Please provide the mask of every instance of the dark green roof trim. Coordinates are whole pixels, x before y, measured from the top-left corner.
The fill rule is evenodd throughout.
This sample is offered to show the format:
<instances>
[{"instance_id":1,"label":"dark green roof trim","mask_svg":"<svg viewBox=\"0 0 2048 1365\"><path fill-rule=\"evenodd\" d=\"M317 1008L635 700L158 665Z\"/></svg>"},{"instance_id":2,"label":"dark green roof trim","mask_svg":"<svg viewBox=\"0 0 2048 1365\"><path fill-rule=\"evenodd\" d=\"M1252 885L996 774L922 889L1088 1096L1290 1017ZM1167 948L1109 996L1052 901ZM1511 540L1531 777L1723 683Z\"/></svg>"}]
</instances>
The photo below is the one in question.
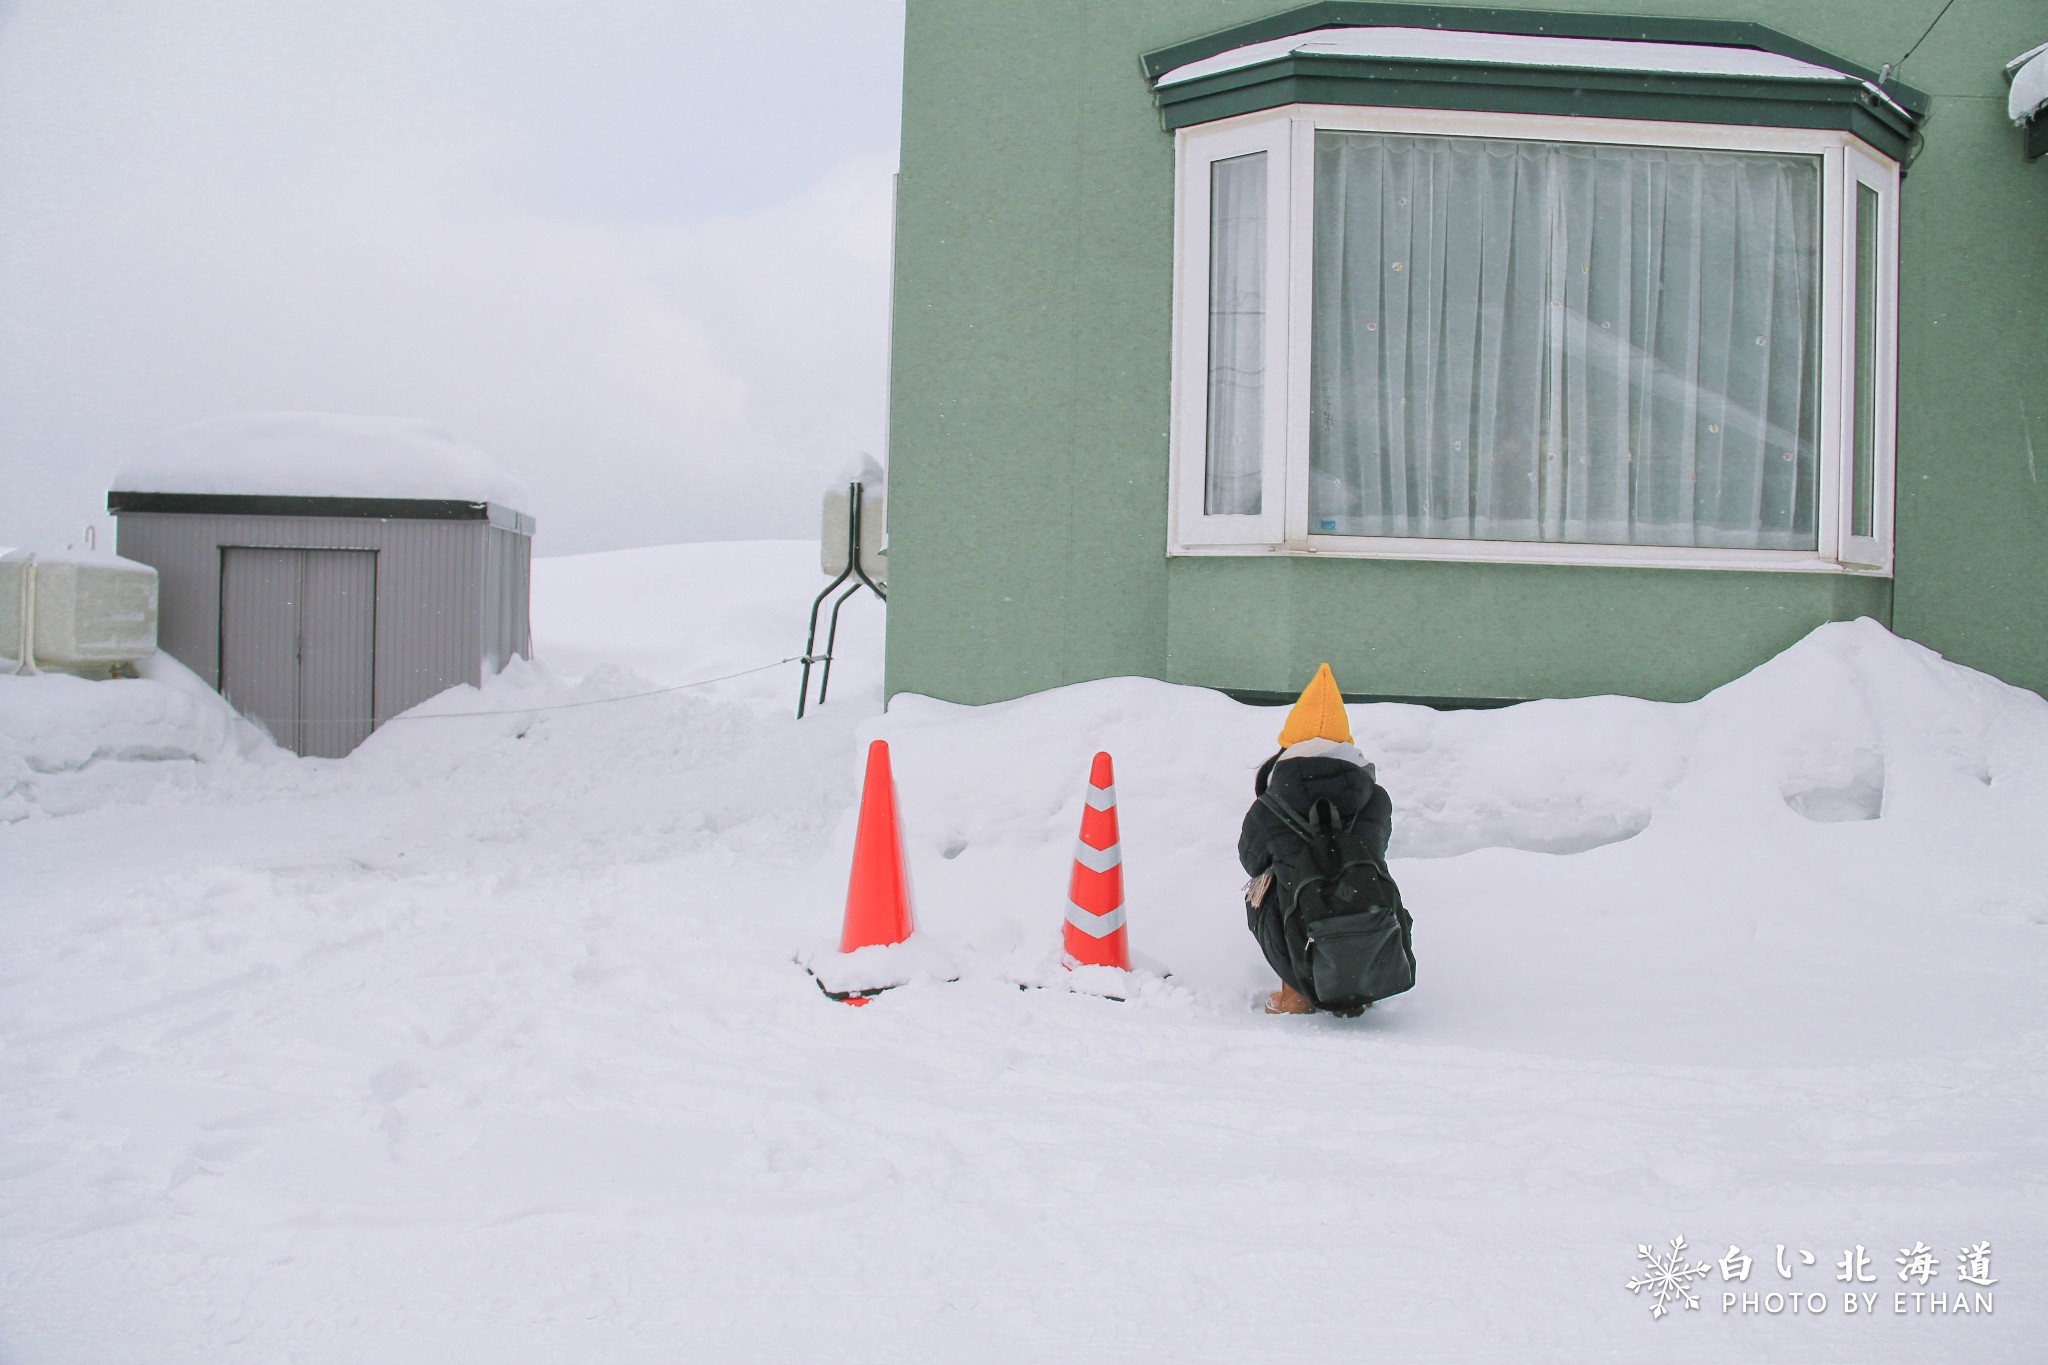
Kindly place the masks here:
<instances>
[{"instance_id":1,"label":"dark green roof trim","mask_svg":"<svg viewBox=\"0 0 2048 1365\"><path fill-rule=\"evenodd\" d=\"M1902 112L1860 85L1823 79L1730 77L1713 75L1506 65L1488 62L1299 53L1161 88L1156 93L1165 127L1169 130L1296 103L1444 109L1848 131L1896 161L1905 162L1915 126Z\"/></svg>"},{"instance_id":2,"label":"dark green roof trim","mask_svg":"<svg viewBox=\"0 0 2048 1365\"><path fill-rule=\"evenodd\" d=\"M170 493L111 490L106 499L109 514L146 513L462 521L482 521L530 535L535 530L534 518L494 503L449 499L430 499Z\"/></svg>"},{"instance_id":3,"label":"dark green roof trim","mask_svg":"<svg viewBox=\"0 0 2048 1365\"><path fill-rule=\"evenodd\" d=\"M1763 25L1744 21L1556 12L1437 4L1391 3L1381 0L1323 0L1148 53L1140 61L1150 81L1176 68L1248 45L1331 27L1396 27L1533 36L1601 39L1750 48L1820 65L1878 84L1919 123L1931 108L1928 94L1901 82L1880 80L1881 73Z\"/></svg>"},{"instance_id":4,"label":"dark green roof trim","mask_svg":"<svg viewBox=\"0 0 2048 1365\"><path fill-rule=\"evenodd\" d=\"M1446 697L1343 692L1342 699L1347 705L1380 704L1386 703L1422 706L1441 711L1498 709L1521 704L1524 698L1450 698ZM1295 693L1253 689L1219 688L1222 693L1239 702L1256 706L1282 708L1291 706L1299 699Z\"/></svg>"}]
</instances>

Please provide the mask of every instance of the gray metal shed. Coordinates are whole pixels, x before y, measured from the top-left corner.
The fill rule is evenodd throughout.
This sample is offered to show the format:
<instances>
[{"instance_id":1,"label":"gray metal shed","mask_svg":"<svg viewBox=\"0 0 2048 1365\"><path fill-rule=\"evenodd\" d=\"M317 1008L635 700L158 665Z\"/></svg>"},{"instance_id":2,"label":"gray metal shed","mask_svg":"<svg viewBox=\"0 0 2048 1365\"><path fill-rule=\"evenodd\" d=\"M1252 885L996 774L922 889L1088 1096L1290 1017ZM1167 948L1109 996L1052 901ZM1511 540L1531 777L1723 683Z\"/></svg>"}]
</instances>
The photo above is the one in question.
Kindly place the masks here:
<instances>
[{"instance_id":1,"label":"gray metal shed","mask_svg":"<svg viewBox=\"0 0 2048 1365\"><path fill-rule=\"evenodd\" d=\"M532 518L494 503L445 499L334 497L113 491L107 503L118 524L118 554L157 569L160 579L159 645L267 728L278 743L306 756L343 757L384 721L451 685L477 685L515 656L530 657L529 600Z\"/></svg>"}]
</instances>

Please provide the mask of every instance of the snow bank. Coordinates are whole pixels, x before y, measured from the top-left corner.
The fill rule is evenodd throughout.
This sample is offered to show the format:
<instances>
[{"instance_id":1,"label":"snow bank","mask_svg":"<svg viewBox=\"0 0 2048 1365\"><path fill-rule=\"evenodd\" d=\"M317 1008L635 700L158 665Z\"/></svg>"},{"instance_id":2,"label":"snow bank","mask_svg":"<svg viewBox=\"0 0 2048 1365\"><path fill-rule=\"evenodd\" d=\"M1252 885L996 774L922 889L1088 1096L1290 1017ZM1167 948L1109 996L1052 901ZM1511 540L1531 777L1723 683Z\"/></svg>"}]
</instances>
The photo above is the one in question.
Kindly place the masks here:
<instances>
[{"instance_id":1,"label":"snow bank","mask_svg":"<svg viewBox=\"0 0 2048 1365\"><path fill-rule=\"evenodd\" d=\"M1695 897L1697 882L1677 870L1719 850L1735 866L1814 867L1853 842L1864 865L1749 889L1745 915L1796 890L1823 902L1799 913L1826 924L1867 902L1885 877L1924 878L1928 846L1976 849L1977 870L2014 889L2047 870L2048 701L1949 663L1867 620L1825 627L1759 670L1688 706L1601 697L1457 713L1393 704L1349 707L1353 732L1396 802L1392 859L1397 878L1428 889L1437 877L1426 865L1491 851L1496 865L1626 898L1630 884L1651 888L1669 914ZM1267 974L1242 929L1235 841L1256 768L1273 750L1282 711L1242 706L1216 693L1119 678L976 709L905 696L863 733L890 740L921 900L944 907L926 925L965 972L1042 977L1091 753L1107 748L1116 760L1133 946L1186 986L1225 996L1255 991ZM1716 877L1698 912L1729 912L1727 879ZM1566 911L1560 936L1601 933L1576 908ZM1417 914L1420 946L1436 933L1425 888ZM1853 824L1868 832L1850 841L1824 831Z\"/></svg>"},{"instance_id":2,"label":"snow bank","mask_svg":"<svg viewBox=\"0 0 2048 1365\"><path fill-rule=\"evenodd\" d=\"M525 486L496 468L487 456L435 425L411 419L330 414L277 412L228 416L181 427L117 471L112 486L117 491L171 493L434 499L492 502L521 511L532 511Z\"/></svg>"},{"instance_id":3,"label":"snow bank","mask_svg":"<svg viewBox=\"0 0 2048 1365\"><path fill-rule=\"evenodd\" d=\"M0 673L0 823L149 799L166 783L193 782L195 766L275 751L270 742L191 672L161 652L137 665L141 678L92 681L51 672L34 677Z\"/></svg>"},{"instance_id":4,"label":"snow bank","mask_svg":"<svg viewBox=\"0 0 2048 1365\"><path fill-rule=\"evenodd\" d=\"M107 682L9 694L47 707L72 787L0 830L0 1350L11 1363L381 1359L507 1361L821 1358L858 1350L891 1361L1346 1359L1487 1362L1606 1359L2032 1362L2040 1323L2017 1288L1996 1317L1844 1317L1827 1263L1863 1244L1879 1273L1917 1238L1945 1251L1990 1239L2000 1279L2021 1287L2048 1240L2028 1198L2048 1117L2048 704L1859 622L1827 627L1748 676L1688 706L1592 697L1465 714L1363 705L1350 718L1396 801L1395 873L1416 915L1419 986L1352 1021L1259 1015L1270 980L1243 925L1234 836L1281 713L1146 679L1109 679L984 708L880 696L880 603L849 603L831 702L794 721L795 665L685 687L791 654L816 587L815 544L672 547L535 563L536 662L434 698L342 759L94 760L136 697L180 695ZM1054 961L1089 757L1114 753L1133 946L1147 970L1113 990ZM834 961L864 748L891 740L920 932L905 949ZM1838 1305L1822 1317L1721 1315L1718 1296L1657 1322L1626 1288L1638 1247L1682 1234L1709 1261L1737 1242L1774 1284L1774 1243L1818 1254L1799 1282ZM860 1011L829 1002L798 962L905 980Z\"/></svg>"}]
</instances>

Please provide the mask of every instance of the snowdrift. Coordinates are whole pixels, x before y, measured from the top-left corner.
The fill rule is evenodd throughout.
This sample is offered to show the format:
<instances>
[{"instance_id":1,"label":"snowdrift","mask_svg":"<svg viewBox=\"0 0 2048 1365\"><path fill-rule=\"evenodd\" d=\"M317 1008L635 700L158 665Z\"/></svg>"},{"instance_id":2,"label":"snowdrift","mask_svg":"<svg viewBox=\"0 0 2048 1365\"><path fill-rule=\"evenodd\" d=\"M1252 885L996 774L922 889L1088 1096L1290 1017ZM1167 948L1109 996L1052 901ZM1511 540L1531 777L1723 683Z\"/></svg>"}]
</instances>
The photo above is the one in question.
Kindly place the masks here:
<instances>
[{"instance_id":1,"label":"snowdrift","mask_svg":"<svg viewBox=\"0 0 2048 1365\"><path fill-rule=\"evenodd\" d=\"M2048 704L1861 622L1826 627L1748 676L1686 706L1597 697L1467 713L1355 706L1350 721L1397 804L1393 869L1416 916L1418 987L1352 1021L1258 1015L1267 980L1238 905L1237 825L1282 713L1144 679L1111 679L975 709L880 693L881 605L849 603L830 703L796 723L794 654L817 577L814 544L661 547L535 564L536 661L419 706L343 760L302 760L271 748L187 676L118 683L0 677L0 1185L0 1354L11 1362L320 1359L808 1359L858 1349L893 1361L1103 1359L1677 1360L2031 1361L2040 1334L2023 1285L2048 1248L2036 1208L2048 1109ZM1811 1288L1837 1298L1826 1264L1861 1243L1888 1280L1892 1247L1994 1245L2004 1313L1976 1318L1722 1315L1716 1280L1701 1310L1654 1320L1624 1282L1677 1233L1708 1261L1738 1243L1775 1282L1774 1244L1816 1252ZM920 924L902 986L858 1011L828 1001L794 959L830 955L843 902L865 741L891 742ZM1090 755L1115 754L1132 946L1148 968L1121 1004L1071 990L1053 957Z\"/></svg>"},{"instance_id":2,"label":"snowdrift","mask_svg":"<svg viewBox=\"0 0 2048 1365\"><path fill-rule=\"evenodd\" d=\"M197 781L197 767L281 752L190 671L161 652L138 665L140 678L92 681L55 673L36 676L0 675L0 824L40 815L59 815L146 799L165 785Z\"/></svg>"},{"instance_id":3,"label":"snowdrift","mask_svg":"<svg viewBox=\"0 0 2048 1365\"><path fill-rule=\"evenodd\" d=\"M1533 1007L1543 993L1611 997L1615 989L1753 991L1740 934L1713 945L1704 924L1751 926L1764 919L1854 937L1888 914L1921 915L1969 904L1960 924L1987 910L2048 920L2039 878L2048 804L2048 703L1896 638L1870 620L1827 626L1757 671L1690 705L1601 697L1459 713L1390 705L1349 707L1354 734L1396 802L1392 865L1417 915L1418 954L1435 987L1383 1011L1451 1015L1460 1031L1507 1000ZM1089 757L1099 746L1116 756L1132 946L1187 988L1246 997L1268 982L1242 925L1235 843L1256 766L1272 752L1282 712L1148 680L1117 678L975 709L904 696L862 733L890 740L923 919L947 970L1045 978ZM1448 934L1495 938L1550 962L1534 991L1490 969L1467 981L1489 956L1475 940L1472 964L1446 963L1440 950ZM1690 949L1670 971L1614 948L1616 934L1665 934ZM1824 963L1796 991L1829 994ZM1908 885L1923 895L1897 905Z\"/></svg>"}]
</instances>

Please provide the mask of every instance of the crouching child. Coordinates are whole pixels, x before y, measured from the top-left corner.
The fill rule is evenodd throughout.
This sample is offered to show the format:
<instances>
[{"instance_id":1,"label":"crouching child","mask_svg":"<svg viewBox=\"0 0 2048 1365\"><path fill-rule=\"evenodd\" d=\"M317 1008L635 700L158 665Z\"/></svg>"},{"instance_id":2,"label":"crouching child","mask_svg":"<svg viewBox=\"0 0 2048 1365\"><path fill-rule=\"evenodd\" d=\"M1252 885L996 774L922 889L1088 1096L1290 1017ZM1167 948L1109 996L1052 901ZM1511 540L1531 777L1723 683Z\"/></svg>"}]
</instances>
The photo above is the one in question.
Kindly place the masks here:
<instances>
[{"instance_id":1,"label":"crouching child","mask_svg":"<svg viewBox=\"0 0 2048 1365\"><path fill-rule=\"evenodd\" d=\"M1279 737L1281 749L1260 768L1254 782L1255 799L1244 818L1239 844L1240 862L1252 879L1246 889L1247 924L1281 983L1265 1004L1268 1013L1304 1014L1323 1009L1348 1017L1413 985L1412 920L1385 865L1392 820L1391 799L1377 783L1375 769L1354 744L1336 680L1324 663L1293 708Z\"/></svg>"}]
</instances>

